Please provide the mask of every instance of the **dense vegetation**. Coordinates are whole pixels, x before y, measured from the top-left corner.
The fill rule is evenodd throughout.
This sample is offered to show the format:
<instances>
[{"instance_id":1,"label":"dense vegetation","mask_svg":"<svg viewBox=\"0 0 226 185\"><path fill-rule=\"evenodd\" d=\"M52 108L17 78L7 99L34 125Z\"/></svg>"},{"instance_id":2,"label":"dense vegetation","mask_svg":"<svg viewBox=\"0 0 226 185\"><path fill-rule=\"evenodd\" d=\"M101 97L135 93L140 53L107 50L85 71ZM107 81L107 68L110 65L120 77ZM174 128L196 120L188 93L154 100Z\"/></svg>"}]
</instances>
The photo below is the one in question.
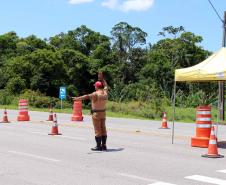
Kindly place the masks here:
<instances>
[{"instance_id":1,"label":"dense vegetation","mask_svg":"<svg viewBox=\"0 0 226 185\"><path fill-rule=\"evenodd\" d=\"M201 47L202 37L186 30L181 26L176 28L171 26L165 27L159 32L159 42L152 44L146 42L147 33L137 27L134 27L124 22L120 22L112 28L110 37L101 34L90 29L83 25L66 33L62 33L43 40L32 35L25 38L21 38L14 32L7 33L0 36L0 104L10 104L17 100L21 96L30 98L30 102L37 107L47 106L50 102L55 105L59 104L57 99L60 86L66 86L68 99L70 102L70 97L92 92L94 90L93 84L97 77L97 71L103 71L110 88L110 100L113 102L139 102L140 107L136 104L135 109L147 106L152 113L146 111L144 116L153 118L164 110L164 107L169 106L172 99L174 76L175 69L182 68L194 65L206 59L211 53L205 50ZM177 98L176 105L182 107L194 107L203 103L210 104L216 101L217 84L213 83L196 84L186 83L179 83L177 87Z\"/></svg>"}]
</instances>

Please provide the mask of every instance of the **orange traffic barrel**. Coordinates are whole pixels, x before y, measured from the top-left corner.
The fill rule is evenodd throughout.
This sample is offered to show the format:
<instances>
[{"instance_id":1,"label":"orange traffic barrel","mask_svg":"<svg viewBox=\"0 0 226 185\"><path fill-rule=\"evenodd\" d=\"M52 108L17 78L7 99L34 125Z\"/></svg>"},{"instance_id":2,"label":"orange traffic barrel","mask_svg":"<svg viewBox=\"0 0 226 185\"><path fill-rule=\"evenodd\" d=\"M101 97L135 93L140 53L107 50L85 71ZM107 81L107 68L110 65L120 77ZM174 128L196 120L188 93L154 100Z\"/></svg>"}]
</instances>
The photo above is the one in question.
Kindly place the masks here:
<instances>
[{"instance_id":1,"label":"orange traffic barrel","mask_svg":"<svg viewBox=\"0 0 226 185\"><path fill-rule=\"evenodd\" d=\"M19 100L19 114L17 118L17 121L30 121L30 116L28 114L28 101L26 99L23 99Z\"/></svg>"},{"instance_id":2,"label":"orange traffic barrel","mask_svg":"<svg viewBox=\"0 0 226 185\"><path fill-rule=\"evenodd\" d=\"M196 136L191 138L191 146L196 147L203 147L207 148L209 144L210 135L211 131L212 124L211 117L211 107L209 106L198 106L196 109Z\"/></svg>"},{"instance_id":3,"label":"orange traffic barrel","mask_svg":"<svg viewBox=\"0 0 226 185\"><path fill-rule=\"evenodd\" d=\"M82 108L82 101L74 101L73 108L73 114L71 118L72 121L83 121Z\"/></svg>"}]
</instances>

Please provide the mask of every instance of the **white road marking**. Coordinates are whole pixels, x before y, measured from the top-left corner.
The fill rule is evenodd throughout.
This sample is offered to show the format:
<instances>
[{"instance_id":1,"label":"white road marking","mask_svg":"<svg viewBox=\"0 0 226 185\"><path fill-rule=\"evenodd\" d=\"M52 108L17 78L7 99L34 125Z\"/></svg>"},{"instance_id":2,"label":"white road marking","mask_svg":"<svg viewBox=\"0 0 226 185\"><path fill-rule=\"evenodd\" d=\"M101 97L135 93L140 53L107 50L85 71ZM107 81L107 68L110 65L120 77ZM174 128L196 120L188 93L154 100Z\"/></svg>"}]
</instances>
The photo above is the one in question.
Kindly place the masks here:
<instances>
[{"instance_id":1,"label":"white road marking","mask_svg":"<svg viewBox=\"0 0 226 185\"><path fill-rule=\"evenodd\" d=\"M154 182L151 184L147 184L150 185L174 185L176 184L164 183L166 182L161 182L157 180L145 178L133 175L122 173L121 173L118 175L131 178L140 180L150 182Z\"/></svg>"},{"instance_id":2,"label":"white road marking","mask_svg":"<svg viewBox=\"0 0 226 185\"><path fill-rule=\"evenodd\" d=\"M221 185L226 185L226 180L219 179L217 178L213 178L205 176L198 175L194 175L192 176L188 176L184 178L187 179L198 181L203 182L204 182L212 184Z\"/></svg>"},{"instance_id":3,"label":"white road marking","mask_svg":"<svg viewBox=\"0 0 226 185\"><path fill-rule=\"evenodd\" d=\"M61 137L71 139L77 140L86 141L87 139L80 137L76 137L66 136L62 135Z\"/></svg>"},{"instance_id":4,"label":"white road marking","mask_svg":"<svg viewBox=\"0 0 226 185\"><path fill-rule=\"evenodd\" d=\"M151 185L176 185L174 184L162 182L155 182L157 183L148 184Z\"/></svg>"},{"instance_id":5,"label":"white road marking","mask_svg":"<svg viewBox=\"0 0 226 185\"><path fill-rule=\"evenodd\" d=\"M60 160L51 158L49 158L37 155L26 153L14 151L7 151L10 153L18 155L30 157L44 160L55 162L60 162Z\"/></svg>"},{"instance_id":6,"label":"white road marking","mask_svg":"<svg viewBox=\"0 0 226 185\"><path fill-rule=\"evenodd\" d=\"M216 172L226 173L226 170L219 170Z\"/></svg>"},{"instance_id":7,"label":"white road marking","mask_svg":"<svg viewBox=\"0 0 226 185\"><path fill-rule=\"evenodd\" d=\"M61 135L59 137L70 139L78 140L82 141L86 141L87 139L80 137L74 137ZM49 135L41 132L32 132L30 133L36 134L48 136ZM57 135L56 134L56 136L57 136Z\"/></svg>"},{"instance_id":8,"label":"white road marking","mask_svg":"<svg viewBox=\"0 0 226 185\"><path fill-rule=\"evenodd\" d=\"M121 173L118 175L131 178L145 181L152 182L156 182L157 180L145 178L133 175L122 173Z\"/></svg>"},{"instance_id":9,"label":"white road marking","mask_svg":"<svg viewBox=\"0 0 226 185\"><path fill-rule=\"evenodd\" d=\"M44 136L49 135L41 132L29 132L33 134L46 135Z\"/></svg>"}]
</instances>

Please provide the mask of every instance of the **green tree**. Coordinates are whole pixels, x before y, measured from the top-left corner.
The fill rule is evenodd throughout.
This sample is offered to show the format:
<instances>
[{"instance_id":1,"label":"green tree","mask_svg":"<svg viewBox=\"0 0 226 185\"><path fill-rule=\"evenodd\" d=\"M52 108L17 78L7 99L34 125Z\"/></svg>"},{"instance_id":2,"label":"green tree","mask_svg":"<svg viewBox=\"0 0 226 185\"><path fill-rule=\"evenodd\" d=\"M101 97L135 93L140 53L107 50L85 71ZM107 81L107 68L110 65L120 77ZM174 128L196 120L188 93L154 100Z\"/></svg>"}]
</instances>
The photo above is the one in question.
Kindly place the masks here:
<instances>
[{"instance_id":1,"label":"green tree","mask_svg":"<svg viewBox=\"0 0 226 185\"><path fill-rule=\"evenodd\" d=\"M89 58L85 55L78 51L76 51L69 49L61 49L63 50L59 50L59 52L64 63L66 68L67 78L67 84L74 85L76 90L79 91L79 95L81 92L81 94L86 92L89 91L91 84L89 83L91 83L90 79L92 79L92 75L90 75L89 70Z\"/></svg>"},{"instance_id":2,"label":"green tree","mask_svg":"<svg viewBox=\"0 0 226 185\"><path fill-rule=\"evenodd\" d=\"M172 94L174 79L174 73L175 69L180 68L188 67L197 64L202 61L208 56L208 52L202 49L199 45L202 40L202 37L196 35L190 32L184 31L183 27L175 28L171 26L164 28L164 34L160 35L173 35L173 38L165 38L159 41L151 47L148 53L147 62L145 66L141 69L140 76L141 81L146 82L156 83L160 91L164 92L168 98L172 98ZM189 86L185 84L180 84L179 88L183 89L185 92L189 93Z\"/></svg>"},{"instance_id":3,"label":"green tree","mask_svg":"<svg viewBox=\"0 0 226 185\"><path fill-rule=\"evenodd\" d=\"M11 94L20 94L22 91L23 90L26 88L25 81L25 80L18 76L16 77L10 78L8 82L7 81L7 85L6 87L7 91Z\"/></svg>"},{"instance_id":4,"label":"green tree","mask_svg":"<svg viewBox=\"0 0 226 185\"><path fill-rule=\"evenodd\" d=\"M147 34L139 28L137 27L133 27L127 23L125 22L120 22L113 27L111 32L112 36L113 44L113 57L115 61L115 67L117 68L117 72L118 76L116 78L121 80L124 82L123 83L127 84L136 80L136 71L139 71L141 66L143 65L143 61L146 51L146 50L142 48L142 45L146 44L146 40Z\"/></svg>"},{"instance_id":5,"label":"green tree","mask_svg":"<svg viewBox=\"0 0 226 185\"><path fill-rule=\"evenodd\" d=\"M31 62L33 66L32 71L31 85L31 89L35 90L39 90L41 92L51 96L57 96L59 87L60 86L64 84L67 77L65 65L62 60L60 54L57 54L59 53L44 49L42 50L38 50L29 55L27 59Z\"/></svg>"},{"instance_id":6,"label":"green tree","mask_svg":"<svg viewBox=\"0 0 226 185\"><path fill-rule=\"evenodd\" d=\"M56 52L50 50L44 49L39 49L29 54L22 56L16 57L8 61L7 65L5 67L7 74L8 82L12 78L19 77L24 80L25 86L27 89L38 90L41 92L51 96L58 96L58 89L63 83L64 85L67 78L67 74L65 69L65 65L62 60L60 55Z\"/></svg>"},{"instance_id":7,"label":"green tree","mask_svg":"<svg viewBox=\"0 0 226 185\"><path fill-rule=\"evenodd\" d=\"M19 39L17 43L17 51L18 55L24 55L32 52L38 49L51 49L51 47L43 40L38 38L34 35L30 35L32 36L29 36L25 38Z\"/></svg>"},{"instance_id":8,"label":"green tree","mask_svg":"<svg viewBox=\"0 0 226 185\"><path fill-rule=\"evenodd\" d=\"M8 32L8 33L1 35L0 36L0 65L1 65L6 62L7 59L16 55L16 46L18 39L18 37L16 33L14 32Z\"/></svg>"},{"instance_id":9,"label":"green tree","mask_svg":"<svg viewBox=\"0 0 226 185\"><path fill-rule=\"evenodd\" d=\"M50 38L50 44L59 49L70 49L77 50L86 55L91 55L93 52L97 47L99 45L103 43L109 42L109 38L107 36L101 35L101 34L90 29L83 25L82 26L77 28L74 30L68 31L68 33L67 34L63 33L60 34Z\"/></svg>"}]
</instances>

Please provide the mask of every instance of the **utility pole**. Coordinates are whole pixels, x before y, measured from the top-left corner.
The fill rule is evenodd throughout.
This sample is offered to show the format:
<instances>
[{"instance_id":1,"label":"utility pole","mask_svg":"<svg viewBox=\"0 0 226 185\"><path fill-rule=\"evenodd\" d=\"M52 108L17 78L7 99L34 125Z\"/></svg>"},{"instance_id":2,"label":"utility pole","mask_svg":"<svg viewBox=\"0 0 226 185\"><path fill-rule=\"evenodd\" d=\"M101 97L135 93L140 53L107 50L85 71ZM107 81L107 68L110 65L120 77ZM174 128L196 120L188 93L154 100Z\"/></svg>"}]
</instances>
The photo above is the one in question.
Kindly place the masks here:
<instances>
[{"instance_id":1,"label":"utility pole","mask_svg":"<svg viewBox=\"0 0 226 185\"><path fill-rule=\"evenodd\" d=\"M220 116L220 120L224 121L224 116L225 118L224 113L225 104L224 101L225 101L224 94L224 82L219 82L219 99L220 97L219 102L220 100L219 104L220 108L219 106L220 111L219 109ZM222 47L225 47L226 45L226 10L224 13L223 28L223 36L222 43Z\"/></svg>"}]
</instances>

